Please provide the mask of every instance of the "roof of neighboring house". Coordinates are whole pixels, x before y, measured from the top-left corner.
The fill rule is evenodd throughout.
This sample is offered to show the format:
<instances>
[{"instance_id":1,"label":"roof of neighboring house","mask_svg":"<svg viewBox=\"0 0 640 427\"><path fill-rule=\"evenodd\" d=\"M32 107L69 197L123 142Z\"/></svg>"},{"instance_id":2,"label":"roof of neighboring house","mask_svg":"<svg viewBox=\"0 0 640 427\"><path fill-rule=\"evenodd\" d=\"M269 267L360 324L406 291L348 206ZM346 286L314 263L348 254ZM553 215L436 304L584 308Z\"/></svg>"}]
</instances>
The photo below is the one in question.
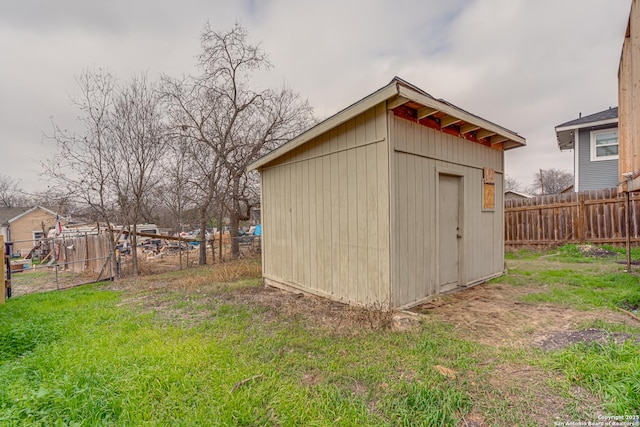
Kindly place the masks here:
<instances>
[{"instance_id":1,"label":"roof of neighboring house","mask_svg":"<svg viewBox=\"0 0 640 427\"><path fill-rule=\"evenodd\" d=\"M41 206L34 206L32 207L0 207L0 224L4 226L9 224L34 211L40 209L54 216L58 215L49 209Z\"/></svg>"},{"instance_id":2,"label":"roof of neighboring house","mask_svg":"<svg viewBox=\"0 0 640 427\"><path fill-rule=\"evenodd\" d=\"M512 194L518 196L522 198L533 198L534 196L524 193L512 190L508 190L504 192L505 195L510 194Z\"/></svg>"},{"instance_id":3,"label":"roof of neighboring house","mask_svg":"<svg viewBox=\"0 0 640 427\"><path fill-rule=\"evenodd\" d=\"M560 150L573 149L574 147L575 139L574 134L577 129L596 127L616 127L618 122L618 107L612 108L611 107L606 110L566 122L555 127L558 144Z\"/></svg>"},{"instance_id":4,"label":"roof of neighboring house","mask_svg":"<svg viewBox=\"0 0 640 427\"><path fill-rule=\"evenodd\" d=\"M19 215L30 209L25 207L6 207L2 206L4 207L0 207L0 225L3 226L7 225L10 221L10 220Z\"/></svg>"},{"instance_id":5,"label":"roof of neighboring house","mask_svg":"<svg viewBox=\"0 0 640 427\"><path fill-rule=\"evenodd\" d=\"M572 183L571 185L561 191L560 194L562 194L569 193L574 191L574 186Z\"/></svg>"},{"instance_id":6,"label":"roof of neighboring house","mask_svg":"<svg viewBox=\"0 0 640 427\"><path fill-rule=\"evenodd\" d=\"M504 150L515 148L526 145L525 138L510 130L468 112L442 99L437 99L426 92L398 77L394 77L390 83L311 128L249 165L248 170L254 170L259 168L345 122L379 104L386 101L389 109L397 108L405 105L418 111L425 111L425 116L441 117L443 119L458 119L450 121L460 127L460 135L464 138L467 134L476 136L481 140L480 134L492 144L501 144Z\"/></svg>"}]
</instances>

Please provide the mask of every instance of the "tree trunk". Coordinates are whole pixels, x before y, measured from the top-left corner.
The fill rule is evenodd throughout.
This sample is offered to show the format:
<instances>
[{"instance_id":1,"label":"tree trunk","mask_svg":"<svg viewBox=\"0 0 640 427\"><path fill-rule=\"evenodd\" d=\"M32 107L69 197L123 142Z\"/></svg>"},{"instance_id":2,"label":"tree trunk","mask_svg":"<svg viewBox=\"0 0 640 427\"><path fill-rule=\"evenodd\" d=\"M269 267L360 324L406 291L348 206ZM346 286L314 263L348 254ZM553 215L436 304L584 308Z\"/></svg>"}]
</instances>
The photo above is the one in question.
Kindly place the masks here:
<instances>
[{"instance_id":1,"label":"tree trunk","mask_svg":"<svg viewBox=\"0 0 640 427\"><path fill-rule=\"evenodd\" d=\"M238 232L239 226L239 217L235 208L230 215L230 228L231 250L232 258L237 259L240 253L239 246Z\"/></svg>"},{"instance_id":2,"label":"tree trunk","mask_svg":"<svg viewBox=\"0 0 640 427\"><path fill-rule=\"evenodd\" d=\"M223 234L224 230L223 219L223 212L222 209L219 215L218 221L219 227L218 225L219 231L219 259L221 263L223 260Z\"/></svg>"},{"instance_id":3,"label":"tree trunk","mask_svg":"<svg viewBox=\"0 0 640 427\"><path fill-rule=\"evenodd\" d=\"M232 193L233 197L232 202L232 208L230 214L230 230L231 248L232 258L237 259L240 253L238 236L240 203L238 196L239 194L240 180L240 176L233 178L233 188Z\"/></svg>"},{"instance_id":4,"label":"tree trunk","mask_svg":"<svg viewBox=\"0 0 640 427\"><path fill-rule=\"evenodd\" d=\"M116 236L111 228L111 224L107 221L107 234L109 237L109 252L111 256L112 271L114 272L113 276L118 279L120 278L120 270L118 264L118 257L116 249L117 243L115 240ZM98 222L98 235L100 235L100 228Z\"/></svg>"},{"instance_id":5,"label":"tree trunk","mask_svg":"<svg viewBox=\"0 0 640 427\"><path fill-rule=\"evenodd\" d=\"M205 215L202 214L200 224L199 239L199 265L206 265L206 254L207 250L206 245L206 230L207 220Z\"/></svg>"}]
</instances>

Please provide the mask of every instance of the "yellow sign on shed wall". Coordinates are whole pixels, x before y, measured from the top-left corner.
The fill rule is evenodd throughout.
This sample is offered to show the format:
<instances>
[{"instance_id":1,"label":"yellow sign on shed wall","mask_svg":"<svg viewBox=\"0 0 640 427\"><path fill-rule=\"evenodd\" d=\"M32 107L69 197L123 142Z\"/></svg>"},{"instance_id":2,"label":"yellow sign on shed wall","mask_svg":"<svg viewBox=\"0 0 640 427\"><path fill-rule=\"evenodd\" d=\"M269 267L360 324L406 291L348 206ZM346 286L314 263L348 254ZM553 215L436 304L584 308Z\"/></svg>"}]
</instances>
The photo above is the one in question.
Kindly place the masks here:
<instances>
[{"instance_id":1,"label":"yellow sign on shed wall","mask_svg":"<svg viewBox=\"0 0 640 427\"><path fill-rule=\"evenodd\" d=\"M483 197L483 208L489 210L495 209L495 174L493 168L483 168L483 188L484 192Z\"/></svg>"}]
</instances>

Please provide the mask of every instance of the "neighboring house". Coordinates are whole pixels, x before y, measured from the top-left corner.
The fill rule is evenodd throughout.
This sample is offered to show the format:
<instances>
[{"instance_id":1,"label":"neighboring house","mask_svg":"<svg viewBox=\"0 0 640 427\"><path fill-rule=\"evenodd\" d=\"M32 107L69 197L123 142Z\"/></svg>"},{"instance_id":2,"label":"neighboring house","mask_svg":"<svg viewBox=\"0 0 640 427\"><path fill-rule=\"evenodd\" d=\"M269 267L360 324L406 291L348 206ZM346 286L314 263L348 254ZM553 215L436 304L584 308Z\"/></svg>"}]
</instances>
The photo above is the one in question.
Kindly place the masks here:
<instances>
[{"instance_id":1,"label":"neighboring house","mask_svg":"<svg viewBox=\"0 0 640 427\"><path fill-rule=\"evenodd\" d=\"M525 139L517 134L439 99L396 77L389 84L310 129L250 165L249 170L260 170L262 183L261 206L263 233L263 277L266 285L310 293L347 303L368 306L387 310L419 304L438 294L474 284L502 274L504 266L504 228L503 193L504 151L526 145Z\"/></svg>"},{"instance_id":2,"label":"neighboring house","mask_svg":"<svg viewBox=\"0 0 640 427\"><path fill-rule=\"evenodd\" d=\"M560 150L574 149L574 181L573 190L577 192L587 190L611 188L618 186L618 108L616 107L570 121L557 126L555 130Z\"/></svg>"},{"instance_id":3,"label":"neighboring house","mask_svg":"<svg viewBox=\"0 0 640 427\"><path fill-rule=\"evenodd\" d=\"M0 233L4 238L5 242L10 240L9 235L9 221L13 218L18 216L30 208L16 207L0 207Z\"/></svg>"},{"instance_id":4,"label":"neighboring house","mask_svg":"<svg viewBox=\"0 0 640 427\"><path fill-rule=\"evenodd\" d=\"M19 253L24 256L29 253L38 240L46 236L49 230L55 226L57 213L41 206L36 206L31 208L22 208L0 207L0 234L4 235L5 241L13 241L13 253Z\"/></svg>"},{"instance_id":5,"label":"neighboring house","mask_svg":"<svg viewBox=\"0 0 640 427\"><path fill-rule=\"evenodd\" d=\"M512 190L508 190L504 192L504 196L505 200L512 199L524 199L533 198L534 196Z\"/></svg>"},{"instance_id":6,"label":"neighboring house","mask_svg":"<svg viewBox=\"0 0 640 427\"><path fill-rule=\"evenodd\" d=\"M571 193L575 192L573 183L572 185L570 185L566 188L559 192L561 193L558 194L564 194Z\"/></svg>"}]
</instances>

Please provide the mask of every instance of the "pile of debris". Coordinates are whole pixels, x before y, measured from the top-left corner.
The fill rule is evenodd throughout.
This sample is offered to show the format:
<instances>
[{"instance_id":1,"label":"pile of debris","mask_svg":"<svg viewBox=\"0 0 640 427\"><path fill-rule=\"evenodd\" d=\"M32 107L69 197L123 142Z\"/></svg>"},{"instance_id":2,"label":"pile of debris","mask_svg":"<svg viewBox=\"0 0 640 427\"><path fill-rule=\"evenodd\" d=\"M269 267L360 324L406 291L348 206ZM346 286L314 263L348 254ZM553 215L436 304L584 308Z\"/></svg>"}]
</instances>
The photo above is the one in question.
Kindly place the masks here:
<instances>
[{"instance_id":1,"label":"pile of debris","mask_svg":"<svg viewBox=\"0 0 640 427\"><path fill-rule=\"evenodd\" d=\"M587 244L583 245L578 245L577 248L581 255L585 256L598 257L609 257L618 255L616 252L610 251L603 248Z\"/></svg>"}]
</instances>

